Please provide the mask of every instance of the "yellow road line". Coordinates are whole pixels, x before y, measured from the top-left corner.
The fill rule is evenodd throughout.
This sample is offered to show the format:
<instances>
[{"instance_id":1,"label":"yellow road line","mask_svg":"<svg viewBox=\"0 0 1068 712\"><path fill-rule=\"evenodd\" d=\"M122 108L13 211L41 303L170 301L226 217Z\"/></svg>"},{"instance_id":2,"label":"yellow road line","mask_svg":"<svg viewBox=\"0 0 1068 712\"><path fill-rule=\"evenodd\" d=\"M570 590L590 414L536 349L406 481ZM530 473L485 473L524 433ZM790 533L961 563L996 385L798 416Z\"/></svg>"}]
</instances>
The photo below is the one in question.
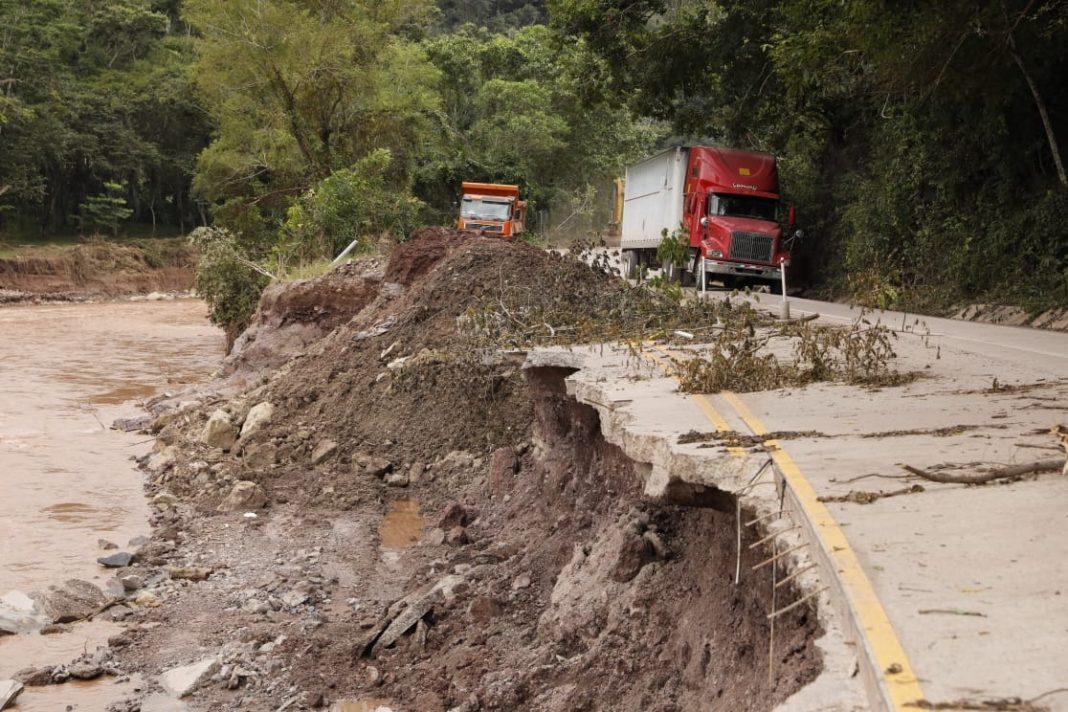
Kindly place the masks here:
<instances>
[{"instance_id":1,"label":"yellow road line","mask_svg":"<svg viewBox=\"0 0 1068 712\"><path fill-rule=\"evenodd\" d=\"M727 421L719 412L706 396L698 394L690 394L690 398L714 426L718 432L725 433L733 430ZM677 378L677 371L671 363L647 351L639 351L642 355L647 357L655 362L664 370L667 375ZM735 457L744 457L746 453L745 449L740 447L727 447L728 452ZM670 358L675 358L674 354L654 344L654 348Z\"/></svg>"},{"instance_id":2,"label":"yellow road line","mask_svg":"<svg viewBox=\"0 0 1068 712\"><path fill-rule=\"evenodd\" d=\"M824 504L818 500L815 490L794 461L777 440L769 439L765 444L808 519L812 523L840 577L845 593L869 643L888 695L895 710L916 709L908 705L925 699L916 675L870 580L864 572L843 531ZM741 418L756 435L765 436L770 432L735 393L725 391L720 394L735 410Z\"/></svg>"}]
</instances>

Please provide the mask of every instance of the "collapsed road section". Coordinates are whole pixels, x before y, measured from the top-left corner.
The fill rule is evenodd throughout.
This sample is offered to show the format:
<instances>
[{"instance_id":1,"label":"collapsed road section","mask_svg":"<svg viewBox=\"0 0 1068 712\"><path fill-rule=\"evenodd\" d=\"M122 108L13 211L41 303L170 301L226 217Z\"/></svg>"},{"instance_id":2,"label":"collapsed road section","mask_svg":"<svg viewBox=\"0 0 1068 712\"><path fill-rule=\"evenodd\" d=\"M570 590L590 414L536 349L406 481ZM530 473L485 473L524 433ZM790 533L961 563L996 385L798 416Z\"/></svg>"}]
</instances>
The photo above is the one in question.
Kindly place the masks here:
<instances>
[{"instance_id":1,"label":"collapsed road section","mask_svg":"<svg viewBox=\"0 0 1068 712\"><path fill-rule=\"evenodd\" d=\"M594 265L524 246L432 228L395 249L388 261L365 257L324 278L273 288L212 387L150 402L155 451L143 460L155 527L151 540L130 553L97 616L119 619L125 630L108 641L109 670L145 681L139 691L112 709L228 709L557 710L832 710L899 709L953 701L966 681L932 688L912 670L914 639L901 634L901 609L888 605L878 548L853 538L859 521L841 521L825 478L803 493L817 464L803 456L790 469L787 450L844 436L828 426L763 428L736 389L765 417L779 412L758 398L830 393L847 403L920 396L945 378L933 349L920 341L907 347L902 370L886 329L775 323L743 303L686 301L618 279ZM55 677L27 669L18 677L27 684ZM885 656L887 640L897 640L904 654ZM883 629L869 626L878 609L887 614ZM835 516L812 516L814 502Z\"/></svg>"}]
</instances>

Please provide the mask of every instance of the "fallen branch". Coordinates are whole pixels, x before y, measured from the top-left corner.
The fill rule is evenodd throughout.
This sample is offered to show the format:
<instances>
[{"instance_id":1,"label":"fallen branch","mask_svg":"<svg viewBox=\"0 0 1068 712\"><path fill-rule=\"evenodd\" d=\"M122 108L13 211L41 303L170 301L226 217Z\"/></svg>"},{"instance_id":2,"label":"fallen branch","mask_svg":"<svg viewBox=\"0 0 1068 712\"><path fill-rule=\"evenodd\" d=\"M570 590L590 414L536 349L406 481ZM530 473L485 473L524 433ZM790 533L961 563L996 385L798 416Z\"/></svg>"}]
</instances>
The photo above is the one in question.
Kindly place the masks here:
<instances>
[{"instance_id":1,"label":"fallen branch","mask_svg":"<svg viewBox=\"0 0 1068 712\"><path fill-rule=\"evenodd\" d=\"M890 497L924 492L926 490L920 485L917 484L910 487L886 492L852 491L845 495L833 496L824 496L818 497L818 501L826 503L834 502L843 503L870 504L880 499Z\"/></svg>"},{"instance_id":2,"label":"fallen branch","mask_svg":"<svg viewBox=\"0 0 1068 712\"><path fill-rule=\"evenodd\" d=\"M1062 470L1064 463L1061 459L1049 459L1026 464L1013 465L989 470L979 475L957 475L946 473L928 471L905 464L898 465L903 469L912 474L934 482L958 484L984 484L999 479L1018 477L1024 475Z\"/></svg>"}]
</instances>

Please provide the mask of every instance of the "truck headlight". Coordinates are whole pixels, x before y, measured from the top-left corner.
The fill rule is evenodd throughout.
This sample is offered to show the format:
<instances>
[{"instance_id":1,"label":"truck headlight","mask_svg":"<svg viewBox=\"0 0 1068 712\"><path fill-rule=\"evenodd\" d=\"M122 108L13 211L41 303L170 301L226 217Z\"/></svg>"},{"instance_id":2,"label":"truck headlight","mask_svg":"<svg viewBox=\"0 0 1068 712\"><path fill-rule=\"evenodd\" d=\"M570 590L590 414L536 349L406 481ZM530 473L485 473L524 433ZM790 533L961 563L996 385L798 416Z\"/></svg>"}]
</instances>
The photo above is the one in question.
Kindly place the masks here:
<instances>
[{"instance_id":1,"label":"truck headlight","mask_svg":"<svg viewBox=\"0 0 1068 712\"><path fill-rule=\"evenodd\" d=\"M707 258L718 259L723 258L723 253L718 250L709 250L707 254Z\"/></svg>"}]
</instances>

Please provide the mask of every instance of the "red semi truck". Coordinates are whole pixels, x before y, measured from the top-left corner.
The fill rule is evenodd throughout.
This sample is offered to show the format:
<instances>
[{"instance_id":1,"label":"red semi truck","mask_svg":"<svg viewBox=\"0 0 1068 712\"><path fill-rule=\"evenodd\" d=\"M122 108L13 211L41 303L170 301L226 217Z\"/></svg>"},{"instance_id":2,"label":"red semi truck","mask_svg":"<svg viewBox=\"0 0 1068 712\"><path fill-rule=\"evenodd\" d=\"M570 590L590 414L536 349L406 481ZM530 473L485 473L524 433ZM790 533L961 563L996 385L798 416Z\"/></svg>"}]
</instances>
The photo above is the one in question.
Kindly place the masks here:
<instances>
[{"instance_id":1,"label":"red semi truck","mask_svg":"<svg viewBox=\"0 0 1068 712\"><path fill-rule=\"evenodd\" d=\"M776 161L770 154L704 146L670 148L626 170L620 240L625 275L636 275L642 266L664 267L673 270L675 266L658 264L656 254L665 228L669 234L682 229L689 235L690 255L681 267L683 281L717 280L730 287L756 283L768 284L774 293L781 290L781 265L789 265L791 245L802 233L785 236L779 221L781 209ZM791 231L794 226L794 209L787 209L786 222Z\"/></svg>"}]
</instances>

